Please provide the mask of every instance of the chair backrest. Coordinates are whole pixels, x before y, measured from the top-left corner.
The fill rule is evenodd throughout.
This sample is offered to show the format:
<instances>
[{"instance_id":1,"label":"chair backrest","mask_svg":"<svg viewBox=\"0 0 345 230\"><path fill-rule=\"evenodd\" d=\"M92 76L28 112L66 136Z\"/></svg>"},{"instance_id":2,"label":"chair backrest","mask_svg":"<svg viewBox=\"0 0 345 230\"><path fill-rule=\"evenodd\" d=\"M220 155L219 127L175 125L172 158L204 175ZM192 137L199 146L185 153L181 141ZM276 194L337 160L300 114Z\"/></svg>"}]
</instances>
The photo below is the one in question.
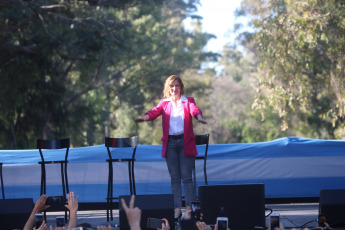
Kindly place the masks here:
<instances>
[{"instance_id":1,"label":"chair backrest","mask_svg":"<svg viewBox=\"0 0 345 230\"><path fill-rule=\"evenodd\" d=\"M202 135L195 135L195 139L196 145L208 145L209 141L209 134L204 134Z\"/></svg>"},{"instance_id":2,"label":"chair backrest","mask_svg":"<svg viewBox=\"0 0 345 230\"><path fill-rule=\"evenodd\" d=\"M42 154L42 149L61 149L66 148L65 161L67 161L70 144L70 139L68 138L64 138L66 139L49 140L37 139L37 147L39 150L42 161L44 161L43 152Z\"/></svg>"},{"instance_id":3,"label":"chair backrest","mask_svg":"<svg viewBox=\"0 0 345 230\"><path fill-rule=\"evenodd\" d=\"M132 156L132 158L134 158L137 146L139 141L139 137L137 136L132 136L134 137L123 138L119 138L105 137L105 145L107 149L109 157L109 159L112 159L110 148L123 148L132 147L134 148Z\"/></svg>"},{"instance_id":4,"label":"chair backrest","mask_svg":"<svg viewBox=\"0 0 345 230\"><path fill-rule=\"evenodd\" d=\"M207 158L208 147L209 141L209 134L205 134L201 135L196 135L195 137L195 141L196 145L206 145L205 150L205 158Z\"/></svg>"}]
</instances>

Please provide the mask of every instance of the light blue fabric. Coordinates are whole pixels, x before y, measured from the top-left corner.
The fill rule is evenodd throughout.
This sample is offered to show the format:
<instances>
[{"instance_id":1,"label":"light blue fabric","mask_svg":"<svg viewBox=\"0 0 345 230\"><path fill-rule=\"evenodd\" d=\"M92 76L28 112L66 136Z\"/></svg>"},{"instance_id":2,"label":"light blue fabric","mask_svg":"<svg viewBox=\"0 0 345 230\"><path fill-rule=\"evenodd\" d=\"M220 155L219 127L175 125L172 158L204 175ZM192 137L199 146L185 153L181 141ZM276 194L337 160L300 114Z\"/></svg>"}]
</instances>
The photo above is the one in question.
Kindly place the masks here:
<instances>
[{"instance_id":1,"label":"light blue fabric","mask_svg":"<svg viewBox=\"0 0 345 230\"><path fill-rule=\"evenodd\" d=\"M223 144L210 145L208 154L207 169L209 184L229 184L264 183L266 197L270 198L293 197L318 197L321 189L345 189L345 140L323 140L293 137L285 137L268 142ZM103 144L89 147L71 148L69 155L68 173L70 189L80 195L80 202L105 202L108 168L106 163L107 151ZM32 150L0 150L0 162L4 163L3 168L4 183L6 198L18 198L31 197L37 200L39 196L40 174L40 168L37 162L41 160L37 149ZM137 190L137 194L166 194L171 192L170 179L165 160L161 156L161 145L138 145L135 166L135 174ZM127 163L114 163L114 194L129 195ZM60 172L58 167L48 167L47 172L47 195L60 195ZM200 159L196 161L197 185L203 185L203 163ZM50 149L48 155L60 154L63 160L64 150L55 151ZM119 153L120 150L114 149L112 154L130 154L131 150L127 148L126 152ZM198 153L203 153L205 146L198 146ZM47 156L46 161L51 158Z\"/></svg>"}]
</instances>

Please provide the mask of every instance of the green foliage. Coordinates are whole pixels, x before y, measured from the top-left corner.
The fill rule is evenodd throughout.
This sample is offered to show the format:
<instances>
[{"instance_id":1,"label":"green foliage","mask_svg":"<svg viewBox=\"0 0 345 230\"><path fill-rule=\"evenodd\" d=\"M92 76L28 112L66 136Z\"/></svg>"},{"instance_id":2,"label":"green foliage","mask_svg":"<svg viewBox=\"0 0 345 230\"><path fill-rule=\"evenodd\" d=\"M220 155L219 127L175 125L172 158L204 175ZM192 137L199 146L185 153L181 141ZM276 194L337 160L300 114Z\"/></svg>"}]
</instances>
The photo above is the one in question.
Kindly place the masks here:
<instances>
[{"instance_id":1,"label":"green foliage","mask_svg":"<svg viewBox=\"0 0 345 230\"><path fill-rule=\"evenodd\" d=\"M319 133L317 137L338 138L344 137L345 89L345 63L344 59L345 41L345 5L344 1L335 0L325 1L306 0L300 1L284 1L273 0L269 1L254 1L258 4L246 4L243 11L252 16L252 22L256 31L255 40L260 62L259 88L253 107L262 111L269 107L282 118L284 131L297 115L312 127L323 128L328 135Z\"/></svg>"},{"instance_id":2,"label":"green foliage","mask_svg":"<svg viewBox=\"0 0 345 230\"><path fill-rule=\"evenodd\" d=\"M0 22L3 27L0 33L0 74L2 83L0 87L0 148L34 148L36 138L56 138L71 137L73 146L83 146L104 143L104 135L133 135L138 133L138 126L130 122L132 118L145 111L146 105L160 97L164 79L171 74L180 74L189 69L198 69L202 61L216 56L211 53L204 53L202 50L212 35L196 31L188 32L184 30L182 21L196 10L197 1L166 1L162 0L132 1L64 1L60 0L28 1L11 0L0 2Z\"/></svg>"}]
</instances>

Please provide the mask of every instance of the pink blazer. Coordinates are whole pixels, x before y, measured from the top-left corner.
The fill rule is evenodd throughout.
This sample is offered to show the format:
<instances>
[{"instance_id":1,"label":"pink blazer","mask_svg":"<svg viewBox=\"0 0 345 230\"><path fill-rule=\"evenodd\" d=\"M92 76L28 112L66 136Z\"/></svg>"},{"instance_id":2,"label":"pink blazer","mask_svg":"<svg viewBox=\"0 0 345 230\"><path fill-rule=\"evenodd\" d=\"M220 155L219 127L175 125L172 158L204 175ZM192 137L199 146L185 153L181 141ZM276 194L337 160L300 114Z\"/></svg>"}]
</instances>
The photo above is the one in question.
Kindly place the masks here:
<instances>
[{"instance_id":1,"label":"pink blazer","mask_svg":"<svg viewBox=\"0 0 345 230\"><path fill-rule=\"evenodd\" d=\"M198 154L196 149L194 132L193 131L193 127L192 118L199 114L202 114L202 111L196 106L195 101L193 97L187 97L181 96L182 103L184 110L184 153L186 157L190 157L195 156ZM169 129L170 116L172 103L170 99L161 99L158 105L151 110L146 113L150 116L149 120L151 121L162 115L162 122L163 136L161 140L163 145L162 150L162 157L164 158L166 154L167 145L168 141ZM182 100L185 98L186 100Z\"/></svg>"}]
</instances>

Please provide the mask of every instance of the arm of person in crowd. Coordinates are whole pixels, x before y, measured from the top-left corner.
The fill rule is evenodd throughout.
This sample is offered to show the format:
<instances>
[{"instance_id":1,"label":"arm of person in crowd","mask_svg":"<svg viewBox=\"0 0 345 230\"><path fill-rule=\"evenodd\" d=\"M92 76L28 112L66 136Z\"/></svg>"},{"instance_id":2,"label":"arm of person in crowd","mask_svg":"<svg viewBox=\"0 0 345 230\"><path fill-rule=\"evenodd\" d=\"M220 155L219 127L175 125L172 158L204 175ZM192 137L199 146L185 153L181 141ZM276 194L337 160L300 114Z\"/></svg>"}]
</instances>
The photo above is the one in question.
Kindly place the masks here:
<instances>
[{"instance_id":1,"label":"arm of person in crowd","mask_svg":"<svg viewBox=\"0 0 345 230\"><path fill-rule=\"evenodd\" d=\"M79 196L76 197L76 200L74 192L69 192L71 193L67 194L68 204L64 206L70 211L70 217L68 227L68 229L73 228L75 228L77 225L77 218L78 204L78 200Z\"/></svg>"},{"instance_id":2,"label":"arm of person in crowd","mask_svg":"<svg viewBox=\"0 0 345 230\"><path fill-rule=\"evenodd\" d=\"M197 121L203 124L207 124L207 123L206 119L205 121L202 115L200 114L199 113L196 117Z\"/></svg>"},{"instance_id":3,"label":"arm of person in crowd","mask_svg":"<svg viewBox=\"0 0 345 230\"><path fill-rule=\"evenodd\" d=\"M134 204L135 196L133 195L132 194L131 199L129 205L130 206L127 206L123 198L121 200L122 206L126 214L129 225L131 230L140 230L141 210L137 207L134 208Z\"/></svg>"},{"instance_id":4,"label":"arm of person in crowd","mask_svg":"<svg viewBox=\"0 0 345 230\"><path fill-rule=\"evenodd\" d=\"M32 212L31 212L30 216L25 225L23 229L24 230L32 230L34 226L35 222L35 214L38 213L39 213L50 207L50 205L46 205L46 201L48 197L47 195L41 195L39 199L35 204L35 205Z\"/></svg>"},{"instance_id":5,"label":"arm of person in crowd","mask_svg":"<svg viewBox=\"0 0 345 230\"><path fill-rule=\"evenodd\" d=\"M149 117L150 118L148 114L146 114L141 118L137 118L133 120L137 123L148 121L149 121Z\"/></svg>"}]
</instances>

